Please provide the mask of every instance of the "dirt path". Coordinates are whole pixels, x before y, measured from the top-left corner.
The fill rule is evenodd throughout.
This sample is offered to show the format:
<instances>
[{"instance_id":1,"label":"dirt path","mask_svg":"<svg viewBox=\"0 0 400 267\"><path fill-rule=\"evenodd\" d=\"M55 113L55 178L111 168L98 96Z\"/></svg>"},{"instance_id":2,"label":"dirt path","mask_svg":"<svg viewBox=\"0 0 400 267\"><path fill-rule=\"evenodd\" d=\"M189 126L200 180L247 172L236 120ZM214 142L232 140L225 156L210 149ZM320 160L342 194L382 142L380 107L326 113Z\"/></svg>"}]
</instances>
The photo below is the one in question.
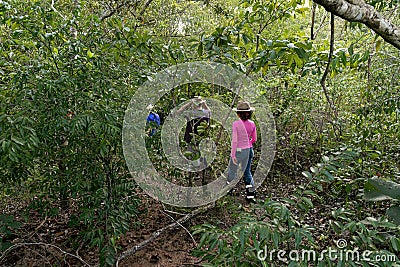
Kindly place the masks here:
<instances>
[{"instance_id":1,"label":"dirt path","mask_svg":"<svg viewBox=\"0 0 400 267\"><path fill-rule=\"evenodd\" d=\"M201 266L201 259L195 257L190 254L196 246L195 242L199 242L199 236L191 236L186 230L192 232L192 227L204 223L216 223L216 220L224 222L226 227L232 226L235 222L229 210L221 203L207 212L199 215L190 220L181 227L179 226L163 233L150 244L139 251L123 260L119 266L127 267L130 266L149 266L166 267ZM142 203L146 208L146 212L140 215L138 219L143 225L139 229L128 232L123 239L119 240L124 251L129 249L150 237L152 233L160 229L184 216L184 214L179 215L178 212L168 213L162 204L144 195L141 195ZM245 199L243 194L244 188L239 187L230 200L232 205L239 209L245 210L251 205ZM261 193L261 197L265 196Z\"/></svg>"},{"instance_id":2,"label":"dirt path","mask_svg":"<svg viewBox=\"0 0 400 267\"><path fill-rule=\"evenodd\" d=\"M91 266L98 266L99 250L82 245L73 250L72 246L77 247L76 243L71 243L78 239L79 231L68 226L69 217L73 210L64 211L57 215L44 218L36 211L30 211L28 222L24 222L24 211L27 203L12 200L11 202L1 206L1 213L11 215L17 220L24 223L18 235L9 240L14 244L26 243L26 245L19 246L9 252L0 264L2 266L84 266L83 262L65 253L70 253L80 257ZM196 246L195 242L199 242L199 236L191 236L189 232L193 232L193 227L204 223L219 224L220 227L227 228L236 222L232 215L236 211L245 210L249 205L240 193L245 191L240 185L233 197L218 200L216 206L204 213L195 216L181 226L165 231L152 242L131 256L127 257L120 262L119 266L136 266L140 267L155 266L175 267L180 266L201 266L201 259L192 256L192 251ZM144 210L132 221L132 225L139 224L129 231L118 241L119 253L126 251L150 237L152 233L170 224L192 211L188 209L177 209L173 207L167 207L142 192L137 192Z\"/></svg>"}]
</instances>

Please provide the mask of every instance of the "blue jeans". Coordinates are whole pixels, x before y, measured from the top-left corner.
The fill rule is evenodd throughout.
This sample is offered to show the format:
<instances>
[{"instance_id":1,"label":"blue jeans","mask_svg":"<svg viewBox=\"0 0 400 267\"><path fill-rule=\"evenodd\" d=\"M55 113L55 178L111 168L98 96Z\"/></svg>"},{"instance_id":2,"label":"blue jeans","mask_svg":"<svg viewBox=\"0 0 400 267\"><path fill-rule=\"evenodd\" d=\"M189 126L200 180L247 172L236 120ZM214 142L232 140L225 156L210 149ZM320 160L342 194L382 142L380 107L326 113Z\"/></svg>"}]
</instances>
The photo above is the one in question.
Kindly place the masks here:
<instances>
[{"instance_id":1,"label":"blue jeans","mask_svg":"<svg viewBox=\"0 0 400 267\"><path fill-rule=\"evenodd\" d=\"M241 166L241 173L243 173L243 177L244 179L245 185L252 185L253 191L254 189L254 183L252 175L250 171L252 160L254 156L254 153L253 148L248 148L236 152L236 157L238 164L238 165L235 165L232 161L232 159L230 159L228 172L228 182L230 182L236 178L237 170L239 163Z\"/></svg>"}]
</instances>

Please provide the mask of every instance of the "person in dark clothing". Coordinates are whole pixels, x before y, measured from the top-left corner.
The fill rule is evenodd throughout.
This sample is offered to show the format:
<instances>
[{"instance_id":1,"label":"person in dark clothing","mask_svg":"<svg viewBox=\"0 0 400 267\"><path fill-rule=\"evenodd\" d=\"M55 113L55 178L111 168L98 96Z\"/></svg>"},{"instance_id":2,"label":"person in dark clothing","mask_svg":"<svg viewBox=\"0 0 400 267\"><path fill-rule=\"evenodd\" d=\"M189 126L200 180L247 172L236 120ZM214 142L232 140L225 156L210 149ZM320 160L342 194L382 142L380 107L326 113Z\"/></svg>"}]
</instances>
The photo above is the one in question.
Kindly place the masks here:
<instances>
[{"instance_id":1,"label":"person in dark clothing","mask_svg":"<svg viewBox=\"0 0 400 267\"><path fill-rule=\"evenodd\" d=\"M178 115L184 111L187 122L185 132L184 139L186 143L190 144L195 134L199 134L198 131L198 126L203 122L209 123L211 115L211 112L207 105L205 100L203 100L200 96L196 96L193 100L182 107L177 111Z\"/></svg>"}]
</instances>

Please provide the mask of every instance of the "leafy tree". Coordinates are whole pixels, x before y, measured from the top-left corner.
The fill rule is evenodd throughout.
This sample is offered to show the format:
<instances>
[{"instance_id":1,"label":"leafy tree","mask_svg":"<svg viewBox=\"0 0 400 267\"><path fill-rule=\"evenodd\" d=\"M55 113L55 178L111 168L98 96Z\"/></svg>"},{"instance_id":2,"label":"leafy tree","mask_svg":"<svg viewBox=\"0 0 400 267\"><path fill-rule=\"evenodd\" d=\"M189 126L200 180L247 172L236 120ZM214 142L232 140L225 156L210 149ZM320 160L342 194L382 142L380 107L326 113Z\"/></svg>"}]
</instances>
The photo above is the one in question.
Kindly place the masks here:
<instances>
[{"instance_id":1,"label":"leafy tree","mask_svg":"<svg viewBox=\"0 0 400 267\"><path fill-rule=\"evenodd\" d=\"M277 122L278 148L270 183L294 183L299 179L313 188L300 187L289 199L269 201L257 210L265 213L264 219L242 213L245 219L227 231L208 226L197 231L204 234L199 250L212 264L241 263L242 255L249 256L248 262L258 263L251 245L280 244L310 247L320 244L313 236L314 232L304 219L318 205L329 205L339 199L344 207L324 214L331 219L330 238L350 231L356 243L371 248L376 245L398 253L398 228L385 218L362 220L366 217L356 209L368 210L360 204L366 179L377 175L389 184L399 176L398 154L399 140L399 52L397 18L387 13L399 6L396 1L368 1L317 0L313 1L346 20L327 25L328 13L319 8L310 8L301 1L172 1L22 1L13 0L0 2L0 167L1 196L23 195L29 201L29 207L51 217L69 209L68 226L78 229L86 243L99 248L101 265L112 265L118 249L118 240L130 227L140 205L136 197L136 186L129 174L123 158L120 135L125 108L135 90L155 73L171 65L194 60L209 60L229 64L254 78L260 89L260 94L269 100ZM210 96L230 104L234 97L223 88L198 84L178 87L155 105L163 119L176 105L196 95ZM169 178L187 184L187 174L160 163L164 156L158 135L146 143L155 152L152 159L157 168L166 172ZM206 174L212 179L227 162L228 133L219 136L219 125L212 123L203 132L214 138L221 137L217 158L219 165ZM0 250L10 246L9 240L21 226L13 216L0 217L1 230ZM333 151L344 158L326 160L326 151ZM366 25L394 47L385 46L380 38L361 25ZM318 83L325 76L325 91ZM325 200L317 195L328 192ZM380 230L387 231L388 236L380 235ZM378 216L376 212L369 212L369 217ZM305 215L298 220L298 210ZM389 245L387 236L395 237ZM221 255L213 253L217 246ZM266 217L275 221L263 222ZM219 236L227 240L218 241Z\"/></svg>"}]
</instances>

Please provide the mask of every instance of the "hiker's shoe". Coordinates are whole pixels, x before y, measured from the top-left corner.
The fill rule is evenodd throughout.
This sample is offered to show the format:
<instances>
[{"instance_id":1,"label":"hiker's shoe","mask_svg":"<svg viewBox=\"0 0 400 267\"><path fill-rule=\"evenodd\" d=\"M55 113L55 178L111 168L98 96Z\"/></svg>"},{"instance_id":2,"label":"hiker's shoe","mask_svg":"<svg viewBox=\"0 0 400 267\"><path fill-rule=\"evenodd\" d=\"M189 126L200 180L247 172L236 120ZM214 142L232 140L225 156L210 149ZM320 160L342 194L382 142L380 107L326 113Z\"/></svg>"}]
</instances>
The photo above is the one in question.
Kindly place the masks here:
<instances>
[{"instance_id":1,"label":"hiker's shoe","mask_svg":"<svg viewBox=\"0 0 400 267\"><path fill-rule=\"evenodd\" d=\"M231 188L228 192L228 195L233 196L235 191L233 187L232 190Z\"/></svg>"},{"instance_id":2,"label":"hiker's shoe","mask_svg":"<svg viewBox=\"0 0 400 267\"><path fill-rule=\"evenodd\" d=\"M245 185L246 195L251 191L251 190L253 186L251 184L247 184Z\"/></svg>"},{"instance_id":3,"label":"hiker's shoe","mask_svg":"<svg viewBox=\"0 0 400 267\"><path fill-rule=\"evenodd\" d=\"M256 191L247 191L246 196L246 200L251 201L255 201L256 193Z\"/></svg>"}]
</instances>

